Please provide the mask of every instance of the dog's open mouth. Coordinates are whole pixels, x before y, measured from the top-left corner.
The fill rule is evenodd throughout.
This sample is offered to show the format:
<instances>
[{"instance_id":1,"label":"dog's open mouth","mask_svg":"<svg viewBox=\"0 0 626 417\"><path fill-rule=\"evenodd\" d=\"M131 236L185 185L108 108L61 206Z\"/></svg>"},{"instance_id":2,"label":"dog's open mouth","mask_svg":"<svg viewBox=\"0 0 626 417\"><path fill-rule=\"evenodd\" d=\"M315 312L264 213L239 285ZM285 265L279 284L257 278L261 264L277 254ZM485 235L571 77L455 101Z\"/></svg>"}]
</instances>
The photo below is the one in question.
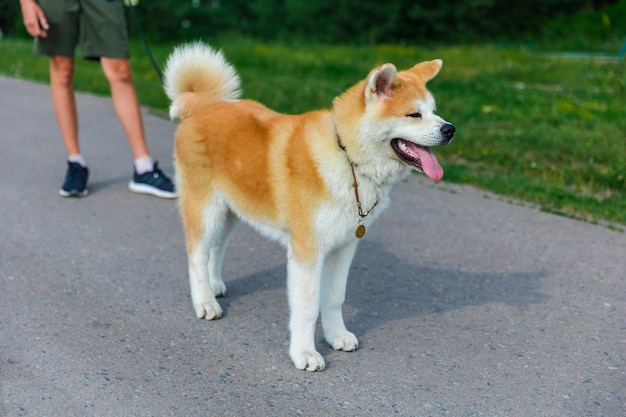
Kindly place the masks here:
<instances>
[{"instance_id":1,"label":"dog's open mouth","mask_svg":"<svg viewBox=\"0 0 626 417\"><path fill-rule=\"evenodd\" d=\"M421 146L399 138L396 138L391 141L391 146L400 159L406 163L416 168L421 171L432 180L437 181L441 180L443 176L443 170L437 159L430 148Z\"/></svg>"}]
</instances>

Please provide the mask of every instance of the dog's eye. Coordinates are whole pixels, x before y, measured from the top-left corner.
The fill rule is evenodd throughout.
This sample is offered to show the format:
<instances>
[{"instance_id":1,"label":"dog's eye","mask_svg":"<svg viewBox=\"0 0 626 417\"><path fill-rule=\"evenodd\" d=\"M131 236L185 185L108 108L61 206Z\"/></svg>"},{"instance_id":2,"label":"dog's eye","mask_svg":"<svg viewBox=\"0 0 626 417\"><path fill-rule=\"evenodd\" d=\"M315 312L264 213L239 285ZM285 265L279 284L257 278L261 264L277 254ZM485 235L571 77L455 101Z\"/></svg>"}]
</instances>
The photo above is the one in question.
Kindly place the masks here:
<instances>
[{"instance_id":1,"label":"dog's eye","mask_svg":"<svg viewBox=\"0 0 626 417\"><path fill-rule=\"evenodd\" d=\"M417 118L421 118L422 116L423 115L419 112L415 112L407 114L407 117Z\"/></svg>"}]
</instances>

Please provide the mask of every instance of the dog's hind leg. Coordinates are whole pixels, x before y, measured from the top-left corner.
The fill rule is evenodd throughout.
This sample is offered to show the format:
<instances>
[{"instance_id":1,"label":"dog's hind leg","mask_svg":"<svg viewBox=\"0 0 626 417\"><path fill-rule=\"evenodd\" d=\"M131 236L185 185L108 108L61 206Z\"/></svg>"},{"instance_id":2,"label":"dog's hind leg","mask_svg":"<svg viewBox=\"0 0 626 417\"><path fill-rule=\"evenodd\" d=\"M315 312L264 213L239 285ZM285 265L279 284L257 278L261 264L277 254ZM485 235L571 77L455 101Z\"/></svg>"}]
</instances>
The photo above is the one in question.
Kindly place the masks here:
<instances>
[{"instance_id":1,"label":"dog's hind leg","mask_svg":"<svg viewBox=\"0 0 626 417\"><path fill-rule=\"evenodd\" d=\"M221 199L214 197L205 207L202 213L195 211L186 211L185 201L182 202L183 216L188 242L188 256L190 285L192 302L197 316L209 320L220 318L222 314L222 310L215 297L225 293L226 288L221 277L221 267L223 254L227 241L237 222L236 217ZM193 233L192 226L200 229L202 233Z\"/></svg>"},{"instance_id":2,"label":"dog's hind leg","mask_svg":"<svg viewBox=\"0 0 626 417\"><path fill-rule=\"evenodd\" d=\"M212 291L217 298L226 295L226 286L223 281L222 276L222 266L223 256L230 236L235 229L239 221L235 214L229 210L224 216L222 222L215 228L210 241L209 250L208 272L209 276L209 284Z\"/></svg>"},{"instance_id":3,"label":"dog's hind leg","mask_svg":"<svg viewBox=\"0 0 626 417\"><path fill-rule=\"evenodd\" d=\"M321 280L321 297L320 304L322 325L326 341L336 350L353 351L357 349L358 345L358 341L355 335L347 330L345 326L342 314L342 306L345 300L345 296L348 274L352 259L358 243L354 242L336 249L327 255L324 264Z\"/></svg>"}]
</instances>

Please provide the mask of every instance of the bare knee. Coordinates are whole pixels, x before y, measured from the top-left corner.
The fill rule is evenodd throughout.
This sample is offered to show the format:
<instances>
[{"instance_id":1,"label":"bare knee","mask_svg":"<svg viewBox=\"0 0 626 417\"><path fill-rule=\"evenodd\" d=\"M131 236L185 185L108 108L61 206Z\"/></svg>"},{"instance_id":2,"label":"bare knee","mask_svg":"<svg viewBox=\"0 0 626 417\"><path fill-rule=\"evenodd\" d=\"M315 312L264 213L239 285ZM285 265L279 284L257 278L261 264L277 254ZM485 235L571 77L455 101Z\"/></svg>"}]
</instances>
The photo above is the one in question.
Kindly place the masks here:
<instances>
[{"instance_id":1,"label":"bare knee","mask_svg":"<svg viewBox=\"0 0 626 417\"><path fill-rule=\"evenodd\" d=\"M101 58L101 63L104 74L108 81L112 84L121 82L124 83L132 83L132 74L130 64L127 59Z\"/></svg>"},{"instance_id":2,"label":"bare knee","mask_svg":"<svg viewBox=\"0 0 626 417\"><path fill-rule=\"evenodd\" d=\"M52 84L69 89L73 84L74 72L74 60L72 57L58 56L50 56L50 79Z\"/></svg>"}]
</instances>

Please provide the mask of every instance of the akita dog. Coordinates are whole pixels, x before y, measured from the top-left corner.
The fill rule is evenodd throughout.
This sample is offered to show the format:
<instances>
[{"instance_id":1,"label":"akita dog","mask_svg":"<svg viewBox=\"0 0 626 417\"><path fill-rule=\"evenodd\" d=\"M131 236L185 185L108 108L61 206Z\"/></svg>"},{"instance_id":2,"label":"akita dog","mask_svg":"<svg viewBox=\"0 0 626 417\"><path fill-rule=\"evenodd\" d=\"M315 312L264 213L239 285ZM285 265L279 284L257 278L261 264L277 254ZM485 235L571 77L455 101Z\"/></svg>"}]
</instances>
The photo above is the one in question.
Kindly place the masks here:
<instances>
[{"instance_id":1,"label":"akita dog","mask_svg":"<svg viewBox=\"0 0 626 417\"><path fill-rule=\"evenodd\" d=\"M423 61L406 71L398 72L393 64L385 64L372 70L366 78L335 99L331 110L314 111L298 115L279 114L254 101L239 99L240 78L220 52L199 42L180 46L169 56L164 73L166 93L171 100L170 116L181 121L176 131L174 148L177 186L186 241L192 302L197 316L209 320L220 318L223 311L215 298L225 294L226 288L221 275L222 259L228 238L240 219L269 237L283 243L287 249L287 288L290 311L290 356L297 368L312 371L325 369L325 361L315 348L314 336L316 321L320 312L325 339L335 350L354 351L358 346L357 337L346 329L342 315L348 272L359 239L388 205L391 186L416 169L435 181L442 179L443 170L429 147L448 144L454 136L454 126L435 114L435 101L424 85L440 71L442 60Z\"/></svg>"}]
</instances>

